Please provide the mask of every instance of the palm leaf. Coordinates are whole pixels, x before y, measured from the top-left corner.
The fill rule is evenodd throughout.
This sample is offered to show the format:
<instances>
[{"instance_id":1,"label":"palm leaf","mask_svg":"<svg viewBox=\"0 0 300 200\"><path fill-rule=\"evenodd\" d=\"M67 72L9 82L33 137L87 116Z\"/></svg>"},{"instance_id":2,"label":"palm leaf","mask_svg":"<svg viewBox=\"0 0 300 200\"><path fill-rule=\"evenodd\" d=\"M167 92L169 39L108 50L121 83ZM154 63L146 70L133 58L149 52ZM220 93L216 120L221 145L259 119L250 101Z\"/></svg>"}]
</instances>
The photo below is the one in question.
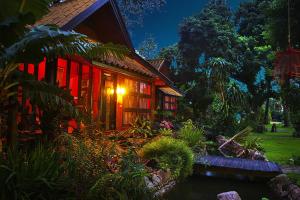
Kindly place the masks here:
<instances>
[{"instance_id":1,"label":"palm leaf","mask_svg":"<svg viewBox=\"0 0 300 200\"><path fill-rule=\"evenodd\" d=\"M43 81L34 80L30 75L23 75L20 82L22 86L23 90L23 94L25 98L29 98L31 103L41 108L45 111L50 111L48 110L54 111L56 110L64 113L70 117L78 118L81 117L78 110L73 103L73 98L69 91L61 89L54 85L47 83Z\"/></svg>"},{"instance_id":2,"label":"palm leaf","mask_svg":"<svg viewBox=\"0 0 300 200\"><path fill-rule=\"evenodd\" d=\"M74 55L80 55L88 58L89 59L104 59L108 56L112 56L116 57L121 58L128 53L128 49L120 45L108 44L102 44L95 42L90 41L87 36L77 33L73 31L60 31L57 27L51 26L46 26L43 25L32 28L28 33L26 33L22 39L6 49L5 49L0 61L3 63L9 61L7 62L22 63L26 62L29 63L37 63L42 61L46 57L50 59L55 58L59 56Z\"/></svg>"}]
</instances>

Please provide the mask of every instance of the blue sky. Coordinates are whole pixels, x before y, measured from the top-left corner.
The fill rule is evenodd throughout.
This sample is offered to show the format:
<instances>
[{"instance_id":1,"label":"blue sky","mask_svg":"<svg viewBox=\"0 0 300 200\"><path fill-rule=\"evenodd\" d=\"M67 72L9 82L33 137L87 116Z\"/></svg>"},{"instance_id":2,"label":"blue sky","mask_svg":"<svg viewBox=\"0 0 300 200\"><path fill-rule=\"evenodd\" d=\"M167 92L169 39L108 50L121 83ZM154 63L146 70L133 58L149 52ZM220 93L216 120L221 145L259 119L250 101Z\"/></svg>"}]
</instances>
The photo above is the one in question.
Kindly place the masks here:
<instances>
[{"instance_id":1,"label":"blue sky","mask_svg":"<svg viewBox=\"0 0 300 200\"><path fill-rule=\"evenodd\" d=\"M159 46L159 48L171 45L179 41L179 25L183 20L183 19L199 12L204 5L209 1L207 0L167 0L167 4L159 10L146 15L144 19L144 23L142 27L136 27L131 31L132 39L133 43L136 49L140 43L144 40L147 35L151 34L156 40ZM228 0L232 9L235 9L239 3L246 0Z\"/></svg>"}]
</instances>

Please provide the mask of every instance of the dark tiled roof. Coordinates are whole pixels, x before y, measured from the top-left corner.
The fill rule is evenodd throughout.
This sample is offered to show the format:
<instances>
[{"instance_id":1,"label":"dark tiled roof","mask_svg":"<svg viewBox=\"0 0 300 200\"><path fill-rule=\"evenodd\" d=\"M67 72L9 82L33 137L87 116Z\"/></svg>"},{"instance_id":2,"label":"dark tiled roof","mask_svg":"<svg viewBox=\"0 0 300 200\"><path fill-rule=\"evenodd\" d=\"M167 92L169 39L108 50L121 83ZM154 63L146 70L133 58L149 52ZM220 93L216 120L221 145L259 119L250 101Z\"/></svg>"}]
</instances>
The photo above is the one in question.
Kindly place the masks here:
<instances>
[{"instance_id":1,"label":"dark tiled roof","mask_svg":"<svg viewBox=\"0 0 300 200\"><path fill-rule=\"evenodd\" d=\"M123 60L112 57L107 57L103 62L110 65L119 67L129 71L132 71L141 74L151 77L155 77L156 75L134 59L133 59L129 57L125 57Z\"/></svg>"},{"instance_id":2,"label":"dark tiled roof","mask_svg":"<svg viewBox=\"0 0 300 200\"><path fill-rule=\"evenodd\" d=\"M73 18L77 16L95 3L98 0L67 0L64 2L56 4L48 9L50 10L48 14L46 15L36 23L36 25L47 24L53 24L62 27L72 20Z\"/></svg>"}]
</instances>

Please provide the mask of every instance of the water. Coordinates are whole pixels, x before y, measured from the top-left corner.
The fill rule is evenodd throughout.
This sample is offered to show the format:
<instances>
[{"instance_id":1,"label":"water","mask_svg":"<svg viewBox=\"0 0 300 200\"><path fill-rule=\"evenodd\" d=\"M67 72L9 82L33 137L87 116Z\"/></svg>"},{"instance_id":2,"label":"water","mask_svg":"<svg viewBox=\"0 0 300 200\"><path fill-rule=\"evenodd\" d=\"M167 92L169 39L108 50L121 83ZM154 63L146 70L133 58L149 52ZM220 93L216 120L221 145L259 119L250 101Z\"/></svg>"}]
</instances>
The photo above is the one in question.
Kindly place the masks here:
<instances>
[{"instance_id":1,"label":"water","mask_svg":"<svg viewBox=\"0 0 300 200\"><path fill-rule=\"evenodd\" d=\"M177 184L177 186L166 195L166 199L171 200L217 200L217 194L224 192L231 191L237 191L243 200L260 200L264 197L270 198L268 199L273 200L275 199L271 197L269 189L266 182L250 181L240 180L229 178L221 178L201 176L193 176L181 183Z\"/></svg>"}]
</instances>

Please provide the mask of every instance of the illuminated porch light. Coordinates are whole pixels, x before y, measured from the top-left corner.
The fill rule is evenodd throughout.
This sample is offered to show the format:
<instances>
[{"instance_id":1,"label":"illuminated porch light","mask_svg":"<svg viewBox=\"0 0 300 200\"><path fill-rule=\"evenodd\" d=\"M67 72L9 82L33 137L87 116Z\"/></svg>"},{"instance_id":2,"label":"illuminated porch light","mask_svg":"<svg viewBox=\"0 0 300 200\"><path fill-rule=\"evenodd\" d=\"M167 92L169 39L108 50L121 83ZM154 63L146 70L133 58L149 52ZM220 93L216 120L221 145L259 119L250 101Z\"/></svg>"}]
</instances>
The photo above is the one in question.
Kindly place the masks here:
<instances>
[{"instance_id":1,"label":"illuminated porch light","mask_svg":"<svg viewBox=\"0 0 300 200\"><path fill-rule=\"evenodd\" d=\"M125 95L126 93L126 89L122 87L118 87L117 90L117 94L120 95Z\"/></svg>"}]
</instances>

